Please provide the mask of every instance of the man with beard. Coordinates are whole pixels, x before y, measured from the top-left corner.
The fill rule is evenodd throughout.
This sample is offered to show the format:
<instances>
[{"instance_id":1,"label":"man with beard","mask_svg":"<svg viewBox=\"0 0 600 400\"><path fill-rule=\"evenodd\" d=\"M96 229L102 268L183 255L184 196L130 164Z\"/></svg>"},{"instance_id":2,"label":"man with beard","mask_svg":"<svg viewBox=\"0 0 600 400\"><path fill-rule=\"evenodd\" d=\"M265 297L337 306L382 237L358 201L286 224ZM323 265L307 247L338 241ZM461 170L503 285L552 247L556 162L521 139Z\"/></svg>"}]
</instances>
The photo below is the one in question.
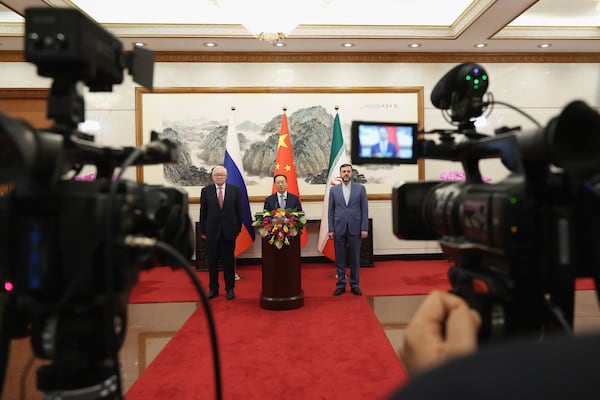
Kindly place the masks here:
<instances>
[{"instance_id":1,"label":"man with beard","mask_svg":"<svg viewBox=\"0 0 600 400\"><path fill-rule=\"evenodd\" d=\"M368 236L368 206L366 190L364 185L352 181L353 172L351 164L343 164L340 168L342 183L331 188L329 200L328 221L329 227L328 238L334 240L334 247L338 280L333 295L338 296L344 293L346 289L346 267L350 265L350 288L352 293L358 296L363 295L359 286L360 280L360 264L359 266L361 240Z\"/></svg>"}]
</instances>

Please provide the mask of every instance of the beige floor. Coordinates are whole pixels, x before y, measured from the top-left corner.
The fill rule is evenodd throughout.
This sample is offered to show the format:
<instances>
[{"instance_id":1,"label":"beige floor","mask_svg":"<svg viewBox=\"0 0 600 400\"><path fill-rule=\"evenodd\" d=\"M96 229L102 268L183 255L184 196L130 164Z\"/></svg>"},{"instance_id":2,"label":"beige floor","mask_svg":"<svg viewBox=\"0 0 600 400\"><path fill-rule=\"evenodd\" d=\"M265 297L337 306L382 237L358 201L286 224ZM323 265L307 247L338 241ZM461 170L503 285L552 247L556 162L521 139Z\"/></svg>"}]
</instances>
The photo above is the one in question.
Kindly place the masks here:
<instances>
[{"instance_id":1,"label":"beige floor","mask_svg":"<svg viewBox=\"0 0 600 400\"><path fill-rule=\"evenodd\" d=\"M120 353L124 392L130 387L144 369L162 349L197 307L197 303L164 303L160 304L137 304L129 305L127 336ZM367 297L393 348L397 348L406 327L424 296L388 296L384 297ZM41 395L35 390L34 370L37 363L29 371L25 367L26 361L31 358L28 339L14 341L11 350L11 363L2 399L11 400L20 399L19 380L23 379L23 372L28 371L25 377L26 395L22 398L31 399L40 399ZM600 330L600 312L594 291L579 291L576 295L575 331L579 333L593 329Z\"/></svg>"}]
</instances>

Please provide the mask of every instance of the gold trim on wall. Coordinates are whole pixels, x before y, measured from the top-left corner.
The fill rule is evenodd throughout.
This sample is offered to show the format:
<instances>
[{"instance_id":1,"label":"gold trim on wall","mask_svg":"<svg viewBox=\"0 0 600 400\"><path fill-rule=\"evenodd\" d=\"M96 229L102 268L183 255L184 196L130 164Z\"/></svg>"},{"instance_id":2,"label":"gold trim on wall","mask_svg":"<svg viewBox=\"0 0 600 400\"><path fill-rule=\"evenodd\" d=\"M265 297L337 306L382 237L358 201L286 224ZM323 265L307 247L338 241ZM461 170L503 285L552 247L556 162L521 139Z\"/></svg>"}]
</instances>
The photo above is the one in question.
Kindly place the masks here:
<instances>
[{"instance_id":1,"label":"gold trim on wall","mask_svg":"<svg viewBox=\"0 0 600 400\"><path fill-rule=\"evenodd\" d=\"M155 52L156 62L242 62L255 63L278 62L317 63L460 63L464 62L507 63L596 63L600 62L600 53L515 53L511 54L503 53L403 53L387 52L353 53L321 52L305 53L285 52L279 53L267 52L168 52Z\"/></svg>"},{"instance_id":2,"label":"gold trim on wall","mask_svg":"<svg viewBox=\"0 0 600 400\"><path fill-rule=\"evenodd\" d=\"M588 53L468 53L420 53L384 52L356 53L338 52L214 52L210 51L199 52L156 51L155 56L155 62L253 62L257 63L274 62L323 63L459 63L463 62L508 63L600 63L600 52ZM26 62L22 51L0 51L0 62Z\"/></svg>"}]
</instances>

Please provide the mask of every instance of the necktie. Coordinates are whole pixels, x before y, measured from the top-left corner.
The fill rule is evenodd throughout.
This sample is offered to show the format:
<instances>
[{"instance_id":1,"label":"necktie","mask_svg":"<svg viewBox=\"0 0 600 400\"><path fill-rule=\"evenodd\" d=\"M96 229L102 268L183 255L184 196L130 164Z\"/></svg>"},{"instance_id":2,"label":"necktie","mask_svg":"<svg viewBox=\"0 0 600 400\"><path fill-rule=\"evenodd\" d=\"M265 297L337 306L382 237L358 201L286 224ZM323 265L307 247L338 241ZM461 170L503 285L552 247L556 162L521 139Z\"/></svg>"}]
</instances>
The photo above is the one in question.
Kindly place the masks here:
<instances>
[{"instance_id":1,"label":"necktie","mask_svg":"<svg viewBox=\"0 0 600 400\"><path fill-rule=\"evenodd\" d=\"M280 195L280 206L283 210L284 209L286 208L285 199L284 195Z\"/></svg>"},{"instance_id":2,"label":"necktie","mask_svg":"<svg viewBox=\"0 0 600 400\"><path fill-rule=\"evenodd\" d=\"M223 207L223 188L224 187L220 186L218 188L218 199L219 205L222 210Z\"/></svg>"}]
</instances>

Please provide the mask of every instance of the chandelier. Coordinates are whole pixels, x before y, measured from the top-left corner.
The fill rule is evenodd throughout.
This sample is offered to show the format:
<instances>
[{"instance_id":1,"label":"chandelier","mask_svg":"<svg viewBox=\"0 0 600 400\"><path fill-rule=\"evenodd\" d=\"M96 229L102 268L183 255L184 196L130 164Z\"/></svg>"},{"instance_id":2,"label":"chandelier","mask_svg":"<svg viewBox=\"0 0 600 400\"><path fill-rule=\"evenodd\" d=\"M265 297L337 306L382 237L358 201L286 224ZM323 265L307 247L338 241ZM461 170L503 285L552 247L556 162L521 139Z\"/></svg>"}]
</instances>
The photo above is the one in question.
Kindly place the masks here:
<instances>
[{"instance_id":1,"label":"chandelier","mask_svg":"<svg viewBox=\"0 0 600 400\"><path fill-rule=\"evenodd\" d=\"M213 4L232 16L257 38L264 41L273 43L285 38L294 30L307 18L323 11L329 4L332 0L210 0Z\"/></svg>"}]
</instances>

